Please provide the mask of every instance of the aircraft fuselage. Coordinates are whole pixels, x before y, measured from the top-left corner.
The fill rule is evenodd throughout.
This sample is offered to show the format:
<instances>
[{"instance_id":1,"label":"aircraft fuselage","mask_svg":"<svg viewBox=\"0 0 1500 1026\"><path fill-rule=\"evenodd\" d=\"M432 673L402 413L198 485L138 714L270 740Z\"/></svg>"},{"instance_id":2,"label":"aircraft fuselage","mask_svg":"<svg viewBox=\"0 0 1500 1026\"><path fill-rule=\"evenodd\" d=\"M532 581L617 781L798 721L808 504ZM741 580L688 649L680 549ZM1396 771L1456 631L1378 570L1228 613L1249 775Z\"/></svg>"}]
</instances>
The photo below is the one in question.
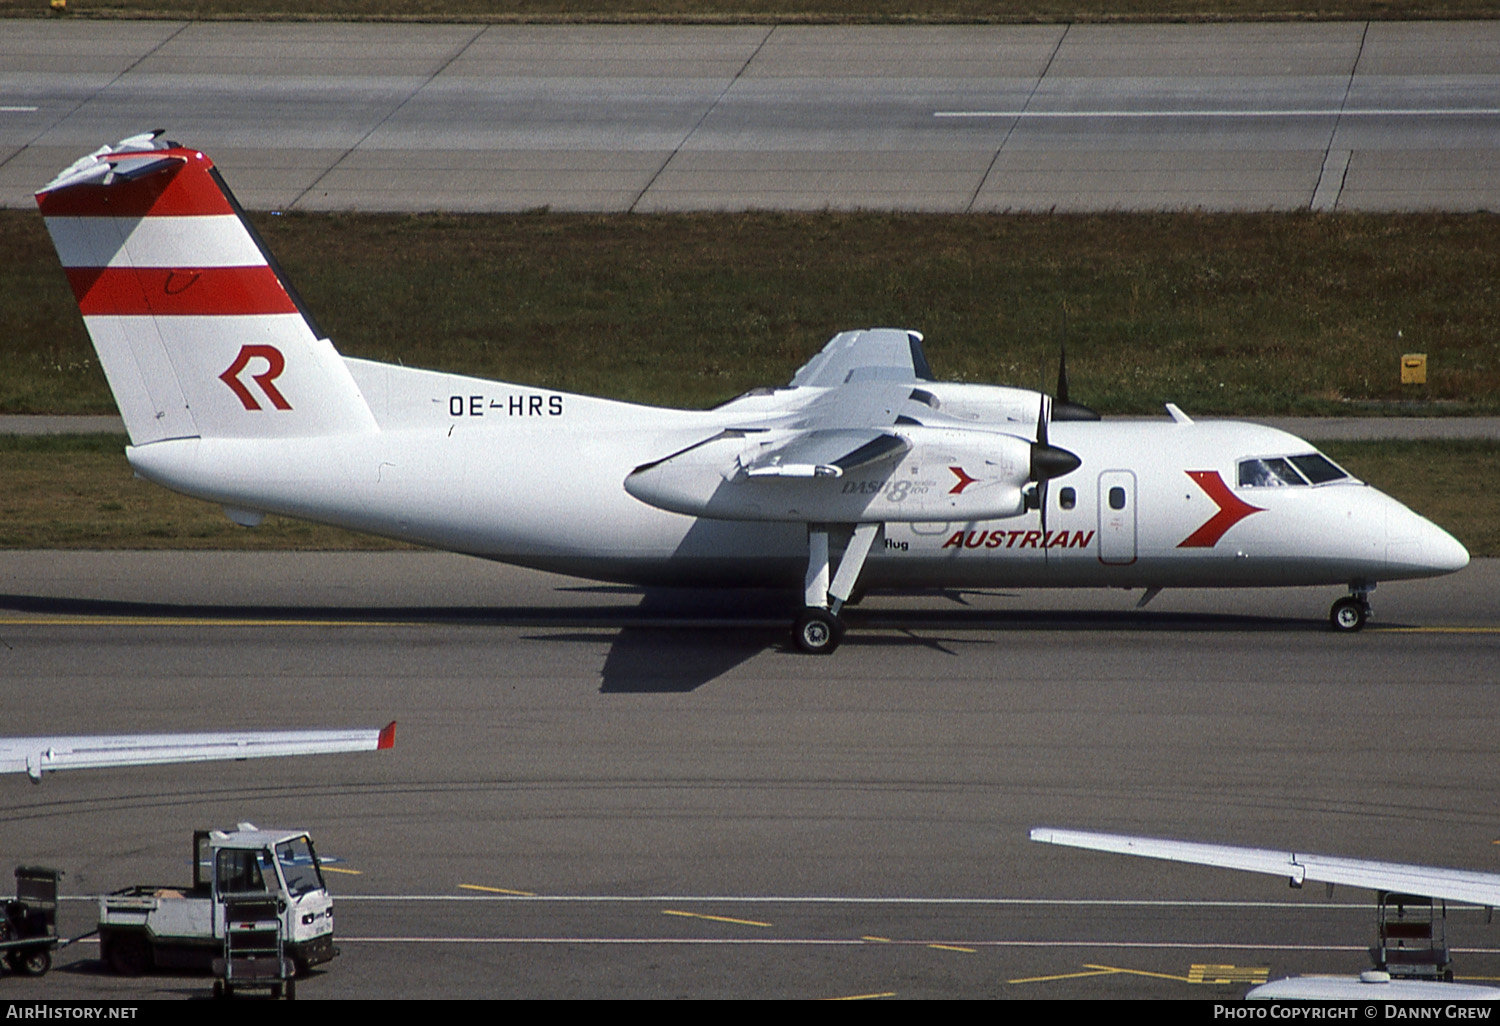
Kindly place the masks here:
<instances>
[{"instance_id":1,"label":"aircraft fuselage","mask_svg":"<svg viewBox=\"0 0 1500 1026\"><path fill-rule=\"evenodd\" d=\"M807 525L793 522L720 520L668 512L635 499L622 485L634 469L730 429L758 423L754 396L708 411L673 410L348 360L379 424L379 431L306 438L177 439L133 447L128 454L138 473L169 488L239 509L283 514L550 571L629 583L794 586L801 582L807 561ZM1467 553L1447 533L1382 492L1349 478L1303 487L1240 487L1236 475L1242 459L1315 453L1311 444L1269 427L1230 421L1186 422L1160 420L1053 423L1051 440L1081 457L1082 467L1049 483L1045 530L1038 509L991 520L898 519L914 503L964 488L961 467L912 455L827 482L825 487L871 496L868 518L885 524L860 575L863 589L939 586L1214 587L1361 584L1449 572L1467 563ZM976 424L1026 438L1033 424ZM785 405L767 404L780 417Z\"/></svg>"}]
</instances>

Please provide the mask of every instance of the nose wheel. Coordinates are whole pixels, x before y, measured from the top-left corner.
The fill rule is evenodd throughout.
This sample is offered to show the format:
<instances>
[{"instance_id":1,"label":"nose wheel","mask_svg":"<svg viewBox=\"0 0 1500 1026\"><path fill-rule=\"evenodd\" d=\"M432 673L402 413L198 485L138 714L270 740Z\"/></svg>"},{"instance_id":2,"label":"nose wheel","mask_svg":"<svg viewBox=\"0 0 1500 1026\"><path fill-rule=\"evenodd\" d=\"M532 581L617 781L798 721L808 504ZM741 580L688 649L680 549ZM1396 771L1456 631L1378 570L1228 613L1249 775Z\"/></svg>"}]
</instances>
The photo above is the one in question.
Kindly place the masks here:
<instances>
[{"instance_id":1,"label":"nose wheel","mask_svg":"<svg viewBox=\"0 0 1500 1026\"><path fill-rule=\"evenodd\" d=\"M1331 626L1334 631L1342 633L1351 633L1361 630L1371 613L1370 605L1363 594L1355 594L1338 600L1332 605L1329 617Z\"/></svg>"}]
</instances>

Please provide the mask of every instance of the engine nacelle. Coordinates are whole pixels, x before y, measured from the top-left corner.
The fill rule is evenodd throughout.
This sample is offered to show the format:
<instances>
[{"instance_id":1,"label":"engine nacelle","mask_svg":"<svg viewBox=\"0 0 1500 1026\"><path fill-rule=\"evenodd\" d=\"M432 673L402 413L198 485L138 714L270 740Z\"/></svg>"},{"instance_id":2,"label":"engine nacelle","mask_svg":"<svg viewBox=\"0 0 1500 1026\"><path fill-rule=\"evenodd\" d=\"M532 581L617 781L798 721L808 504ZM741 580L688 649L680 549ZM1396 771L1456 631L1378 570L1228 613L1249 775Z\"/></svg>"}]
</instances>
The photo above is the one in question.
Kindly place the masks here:
<instances>
[{"instance_id":1,"label":"engine nacelle","mask_svg":"<svg viewBox=\"0 0 1500 1026\"><path fill-rule=\"evenodd\" d=\"M636 470L627 477L624 487L632 496L655 507L687 515L719 519L842 523L991 520L1017 516L1025 510L1023 490L1033 479L1033 443L1025 438L1000 432L910 426L890 430L910 445L902 454L845 470L829 462L776 469L775 455L795 436L787 431L723 435Z\"/></svg>"}]
</instances>

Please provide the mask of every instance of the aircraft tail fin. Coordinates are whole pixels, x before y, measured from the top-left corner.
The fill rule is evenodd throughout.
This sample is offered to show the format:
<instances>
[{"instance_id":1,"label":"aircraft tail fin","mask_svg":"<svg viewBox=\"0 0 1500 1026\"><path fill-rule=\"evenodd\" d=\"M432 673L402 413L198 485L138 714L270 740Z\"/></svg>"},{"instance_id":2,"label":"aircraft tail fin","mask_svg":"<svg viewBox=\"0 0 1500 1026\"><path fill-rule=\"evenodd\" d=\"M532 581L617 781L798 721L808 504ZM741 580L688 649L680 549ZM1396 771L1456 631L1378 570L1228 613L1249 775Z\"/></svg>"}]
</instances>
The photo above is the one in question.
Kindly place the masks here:
<instances>
[{"instance_id":1,"label":"aircraft tail fin","mask_svg":"<svg viewBox=\"0 0 1500 1026\"><path fill-rule=\"evenodd\" d=\"M159 132L136 136L83 157L35 195L133 444L192 437L297 437L376 430L375 419L338 352L319 330L207 156L165 140Z\"/></svg>"}]
</instances>

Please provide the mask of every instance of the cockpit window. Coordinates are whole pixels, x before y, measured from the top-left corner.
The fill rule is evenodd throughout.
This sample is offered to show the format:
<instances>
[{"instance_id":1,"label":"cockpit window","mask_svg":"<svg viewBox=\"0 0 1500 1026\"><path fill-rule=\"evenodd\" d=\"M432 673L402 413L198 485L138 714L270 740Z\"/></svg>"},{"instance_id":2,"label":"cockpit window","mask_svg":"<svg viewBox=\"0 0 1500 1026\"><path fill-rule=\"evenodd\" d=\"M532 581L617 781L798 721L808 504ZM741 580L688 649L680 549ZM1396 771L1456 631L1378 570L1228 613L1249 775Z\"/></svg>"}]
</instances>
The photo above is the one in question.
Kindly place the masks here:
<instances>
[{"instance_id":1,"label":"cockpit window","mask_svg":"<svg viewBox=\"0 0 1500 1026\"><path fill-rule=\"evenodd\" d=\"M1242 460L1239 465L1239 486L1244 487L1265 487L1304 486L1308 483L1292 466L1286 459L1278 458Z\"/></svg>"},{"instance_id":2,"label":"cockpit window","mask_svg":"<svg viewBox=\"0 0 1500 1026\"><path fill-rule=\"evenodd\" d=\"M1291 457L1267 457L1243 460L1238 463L1238 483L1240 487L1276 487L1317 485L1348 478L1348 474L1319 453L1310 453Z\"/></svg>"},{"instance_id":3,"label":"cockpit window","mask_svg":"<svg viewBox=\"0 0 1500 1026\"><path fill-rule=\"evenodd\" d=\"M1291 461L1312 484L1316 485L1349 477L1346 473L1321 454L1315 453L1291 457Z\"/></svg>"}]
</instances>

